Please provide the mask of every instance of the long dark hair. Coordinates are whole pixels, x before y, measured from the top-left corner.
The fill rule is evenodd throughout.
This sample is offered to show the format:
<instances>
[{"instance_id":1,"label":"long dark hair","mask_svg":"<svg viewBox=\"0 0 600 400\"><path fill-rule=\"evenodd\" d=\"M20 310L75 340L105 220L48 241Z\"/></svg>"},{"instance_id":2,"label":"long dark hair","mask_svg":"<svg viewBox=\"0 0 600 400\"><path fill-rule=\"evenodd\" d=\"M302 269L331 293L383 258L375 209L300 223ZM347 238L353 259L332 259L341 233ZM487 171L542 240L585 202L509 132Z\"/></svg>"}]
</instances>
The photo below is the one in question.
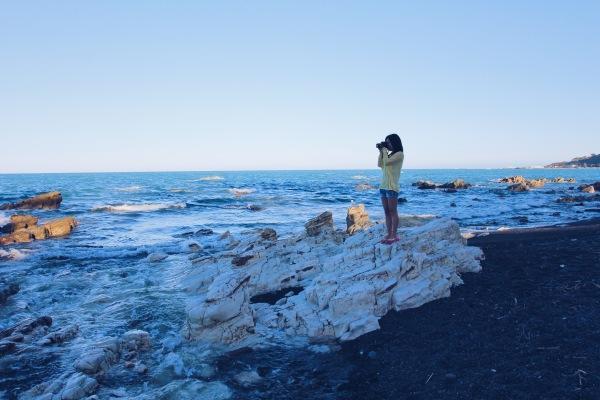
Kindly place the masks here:
<instances>
[{"instance_id":1,"label":"long dark hair","mask_svg":"<svg viewBox=\"0 0 600 400\"><path fill-rule=\"evenodd\" d=\"M391 154L393 154L397 152L404 152L402 142L400 138L397 134L394 133L389 135L386 138L387 141L388 139L391 143L393 148Z\"/></svg>"}]
</instances>

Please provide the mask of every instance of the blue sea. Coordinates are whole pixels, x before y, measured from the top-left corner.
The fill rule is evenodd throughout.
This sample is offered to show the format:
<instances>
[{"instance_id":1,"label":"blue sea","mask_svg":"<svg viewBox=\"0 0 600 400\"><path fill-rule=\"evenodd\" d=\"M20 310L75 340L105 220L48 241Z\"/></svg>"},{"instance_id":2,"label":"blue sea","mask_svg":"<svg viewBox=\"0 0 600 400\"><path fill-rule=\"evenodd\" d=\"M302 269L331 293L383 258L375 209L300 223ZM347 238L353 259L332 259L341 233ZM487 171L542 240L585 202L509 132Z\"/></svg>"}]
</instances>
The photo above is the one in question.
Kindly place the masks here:
<instances>
[{"instance_id":1,"label":"blue sea","mask_svg":"<svg viewBox=\"0 0 600 400\"><path fill-rule=\"evenodd\" d=\"M0 281L18 283L22 289L4 306L0 306L0 331L26 318L48 315L54 319L52 330L75 323L79 326L79 336L63 345L46 347L32 347L0 358L0 398L13 398L34 385L70 371L77 356L95 341L133 329L143 329L150 333L153 348L142 359L150 371L142 377L116 367L102 380L98 395L107 399L111 390L121 390L131 396L159 389L168 383L192 379L223 383L222 390L238 398L271 398L279 394L274 389L248 390L231 382L236 372L256 366L232 364L227 367L215 368L219 352L187 342L179 336L185 319L185 299L180 283L193 267L186 254L187 245L196 243L210 250L211 235L194 234L201 229L209 229L218 234L229 231L236 236L249 229L273 227L281 237L302 231L306 221L324 211L332 210L336 227L345 228L346 209L353 204L364 203L372 220L383 218L378 189L380 170L196 172L29 174L0 175L0 203L11 202L46 191L60 191L64 198L59 210L32 210L42 221L72 214L80 223L70 237L0 248L0 255L12 252L14 260L0 259ZM561 197L580 194L576 186L600 180L600 169L501 169L453 170L404 170L401 177L401 196L407 200L399 205L399 214L434 215L454 218L464 231L502 229L567 223L600 215L597 202L563 204L556 201ZM551 183L525 193L510 193L498 178L522 174L527 178L576 178L576 183ZM472 184L471 188L450 193L439 190L420 190L410 184L419 180L429 180L441 184L458 178ZM151 263L146 256L158 252L169 256L163 263ZM0 224L4 224L12 213L0 211ZM290 378L272 376L273 382ZM263 365L277 360L262 359ZM246 358L244 363L252 364L252 358Z\"/></svg>"}]
</instances>

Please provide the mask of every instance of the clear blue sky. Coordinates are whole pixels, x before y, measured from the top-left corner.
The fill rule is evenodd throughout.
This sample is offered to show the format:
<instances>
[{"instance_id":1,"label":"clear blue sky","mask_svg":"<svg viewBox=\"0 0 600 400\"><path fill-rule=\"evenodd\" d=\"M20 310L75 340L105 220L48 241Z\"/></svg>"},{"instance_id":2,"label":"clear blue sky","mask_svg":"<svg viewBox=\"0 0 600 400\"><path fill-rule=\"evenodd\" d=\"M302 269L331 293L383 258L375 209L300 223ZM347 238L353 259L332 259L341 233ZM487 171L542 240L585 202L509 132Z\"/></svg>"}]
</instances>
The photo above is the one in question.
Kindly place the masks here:
<instances>
[{"instance_id":1,"label":"clear blue sky","mask_svg":"<svg viewBox=\"0 0 600 400\"><path fill-rule=\"evenodd\" d=\"M0 12L0 172L375 168L377 155L374 144L388 133L398 131L406 147L406 168L503 167L542 164L600 151L600 1L554 1L356 1L79 1L5 1Z\"/></svg>"}]
</instances>

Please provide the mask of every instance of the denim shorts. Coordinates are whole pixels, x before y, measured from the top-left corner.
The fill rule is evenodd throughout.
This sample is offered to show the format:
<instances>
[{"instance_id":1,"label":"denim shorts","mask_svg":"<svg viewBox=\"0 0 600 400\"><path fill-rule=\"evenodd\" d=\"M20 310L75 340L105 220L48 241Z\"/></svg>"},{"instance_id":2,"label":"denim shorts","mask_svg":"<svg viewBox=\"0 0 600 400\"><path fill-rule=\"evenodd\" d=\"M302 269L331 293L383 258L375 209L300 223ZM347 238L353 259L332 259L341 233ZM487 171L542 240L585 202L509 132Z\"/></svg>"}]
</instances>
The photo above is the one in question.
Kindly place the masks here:
<instances>
[{"instance_id":1,"label":"denim shorts","mask_svg":"<svg viewBox=\"0 0 600 400\"><path fill-rule=\"evenodd\" d=\"M380 189L380 194L382 198L396 198L397 200L399 193L397 192L392 190Z\"/></svg>"}]
</instances>

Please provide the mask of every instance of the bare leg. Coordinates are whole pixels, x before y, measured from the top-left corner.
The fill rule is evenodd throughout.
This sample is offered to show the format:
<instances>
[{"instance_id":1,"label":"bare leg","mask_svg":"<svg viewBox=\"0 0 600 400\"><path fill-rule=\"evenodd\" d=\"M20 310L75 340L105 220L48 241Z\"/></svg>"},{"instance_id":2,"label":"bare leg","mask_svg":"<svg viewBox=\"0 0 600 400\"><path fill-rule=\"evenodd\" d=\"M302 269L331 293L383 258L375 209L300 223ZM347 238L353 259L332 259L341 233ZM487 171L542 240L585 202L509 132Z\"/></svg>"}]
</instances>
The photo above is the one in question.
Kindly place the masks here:
<instances>
[{"instance_id":1,"label":"bare leg","mask_svg":"<svg viewBox=\"0 0 600 400\"><path fill-rule=\"evenodd\" d=\"M381 199L385 214L387 232L388 232L384 239L389 239L393 236L391 236L391 231L392 223L391 216L389 210L388 204L388 200L387 198L382 196Z\"/></svg>"},{"instance_id":2,"label":"bare leg","mask_svg":"<svg viewBox=\"0 0 600 400\"><path fill-rule=\"evenodd\" d=\"M397 211L397 202L398 204L397 198L388 198L388 208L390 216L391 229L389 229L389 238L391 239L397 237L397 230L399 222L399 217Z\"/></svg>"}]
</instances>

